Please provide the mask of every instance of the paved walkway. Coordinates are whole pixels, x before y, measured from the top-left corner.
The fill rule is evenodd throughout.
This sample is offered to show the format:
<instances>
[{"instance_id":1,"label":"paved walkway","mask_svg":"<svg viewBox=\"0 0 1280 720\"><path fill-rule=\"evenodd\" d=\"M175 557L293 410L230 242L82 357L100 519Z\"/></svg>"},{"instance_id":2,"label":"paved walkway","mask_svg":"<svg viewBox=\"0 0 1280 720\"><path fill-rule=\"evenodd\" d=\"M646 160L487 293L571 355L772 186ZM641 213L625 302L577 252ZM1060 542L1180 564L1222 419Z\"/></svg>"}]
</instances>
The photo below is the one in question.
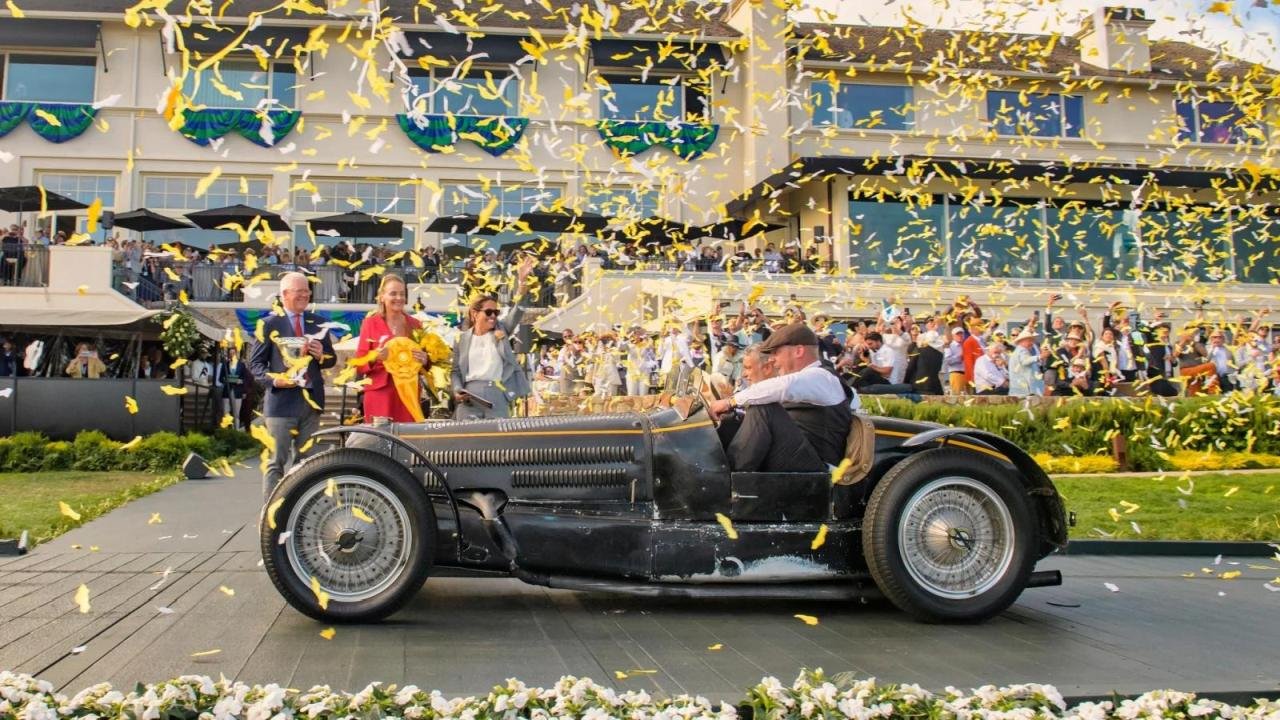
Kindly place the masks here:
<instances>
[{"instance_id":1,"label":"paved walkway","mask_svg":"<svg viewBox=\"0 0 1280 720\"><path fill-rule=\"evenodd\" d=\"M1207 558L1060 557L1041 565L1063 569L1066 586L1027 591L1015 608L985 625L919 625L887 606L792 602L663 601L547 590L504 579L433 577L412 605L385 624L339 628L331 641L319 635L324 627L287 608L259 567L254 535L260 481L254 470L238 478L184 482L96 520L20 558L0 558L0 667L34 673L72 691L106 679L123 687L191 672L302 688L318 682L353 691L374 680L440 689L448 695L481 693L509 676L544 685L568 673L622 686L666 693L691 692L729 700L767 674L789 681L805 666L940 687L1035 681L1055 683L1068 696L1139 692L1164 687L1215 692L1280 690L1280 666L1276 666L1280 596L1263 585L1280 574L1280 563ZM91 612L79 614L72 599L81 582L91 589ZM819 625L810 627L792 617L798 612L820 617ZM1236 570L1242 574L1232 581L1218 576Z\"/></svg>"}]
</instances>

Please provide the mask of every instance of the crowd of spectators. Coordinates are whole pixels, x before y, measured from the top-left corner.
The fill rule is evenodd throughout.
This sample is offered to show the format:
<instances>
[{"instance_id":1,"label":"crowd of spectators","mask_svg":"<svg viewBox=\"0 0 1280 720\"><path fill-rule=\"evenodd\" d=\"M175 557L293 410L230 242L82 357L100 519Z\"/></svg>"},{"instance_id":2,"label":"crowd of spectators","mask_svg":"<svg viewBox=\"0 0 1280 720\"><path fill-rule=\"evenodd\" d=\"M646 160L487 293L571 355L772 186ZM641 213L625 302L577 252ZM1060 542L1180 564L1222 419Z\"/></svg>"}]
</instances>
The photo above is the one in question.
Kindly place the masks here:
<instances>
[{"instance_id":1,"label":"crowd of spectators","mask_svg":"<svg viewBox=\"0 0 1280 720\"><path fill-rule=\"evenodd\" d=\"M808 322L819 338L821 361L861 394L894 394L915 399L927 395L1168 396L1213 394L1237 390L1280 393L1280 349L1274 343L1264 310L1255 317L1218 325L1205 322L1203 313L1176 332L1159 313L1150 323L1117 302L1094 324L1083 307L1066 316L1057 310L1062 296L1052 295L1044 309L1019 322L984 316L982 308L967 299L959 301L947 312L917 318L908 309L889 305L875 319L835 323L824 313L809 318L797 304L771 319L758 308L743 307L726 315L724 308L686 324L670 323L657 336L641 327L564 331L558 343L547 343L530 354L531 370L544 389L564 395L642 395L661 387L664 376L680 364L719 375L737 389L749 384L754 373L768 374L769 359L757 347L777 328L791 322Z\"/></svg>"}]
</instances>

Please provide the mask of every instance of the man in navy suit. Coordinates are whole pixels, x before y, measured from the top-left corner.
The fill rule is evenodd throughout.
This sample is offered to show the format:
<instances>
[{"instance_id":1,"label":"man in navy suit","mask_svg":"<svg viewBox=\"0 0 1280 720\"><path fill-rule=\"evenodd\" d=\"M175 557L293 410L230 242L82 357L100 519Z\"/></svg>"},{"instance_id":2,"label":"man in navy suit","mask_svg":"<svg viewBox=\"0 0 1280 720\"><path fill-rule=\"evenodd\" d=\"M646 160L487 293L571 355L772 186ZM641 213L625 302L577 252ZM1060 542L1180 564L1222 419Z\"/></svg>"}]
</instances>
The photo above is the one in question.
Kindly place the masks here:
<instances>
[{"instance_id":1,"label":"man in navy suit","mask_svg":"<svg viewBox=\"0 0 1280 720\"><path fill-rule=\"evenodd\" d=\"M321 370L335 366L336 356L327 332L319 328L320 318L306 312L311 295L308 279L303 273L289 272L280 279L280 297L284 315L272 315L263 321L263 342L256 343L251 352L248 365L255 378L266 390L263 413L266 427L274 441L275 449L264 477L264 497L269 497L287 469L301 457L301 448L318 429L320 414L326 400ZM312 358L305 371L305 387L282 375L288 369L275 342L276 337L308 337L304 350Z\"/></svg>"}]
</instances>

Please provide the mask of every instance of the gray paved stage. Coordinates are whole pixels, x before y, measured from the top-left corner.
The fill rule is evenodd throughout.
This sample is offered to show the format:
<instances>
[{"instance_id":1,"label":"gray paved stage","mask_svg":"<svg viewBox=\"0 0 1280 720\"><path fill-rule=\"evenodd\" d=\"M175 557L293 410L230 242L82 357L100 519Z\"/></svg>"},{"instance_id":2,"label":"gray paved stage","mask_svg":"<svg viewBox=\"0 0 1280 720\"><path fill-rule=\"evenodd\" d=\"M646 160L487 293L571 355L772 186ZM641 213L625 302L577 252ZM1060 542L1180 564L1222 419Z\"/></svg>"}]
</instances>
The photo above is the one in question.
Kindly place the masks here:
<instances>
[{"instance_id":1,"label":"gray paved stage","mask_svg":"<svg viewBox=\"0 0 1280 720\"><path fill-rule=\"evenodd\" d=\"M321 626L286 607L259 566L253 538L260 482L255 470L236 478L186 482L120 509L20 558L0 558L0 668L35 673L68 690L105 680L125 686L191 672L302 688L318 682L353 691L375 680L439 689L449 695L481 693L509 676L545 685L568 673L624 687L738 700L742 689L771 674L789 682L805 666L918 683L934 688L1034 681L1054 683L1067 695L1130 693L1165 687L1211 692L1274 691L1280 687L1280 596L1263 585L1280 574L1278 562L1205 558L1061 557L1041 565L1063 570L1066 586L1027 591L1014 609L985 625L921 626L886 606L795 602L655 601L541 589L505 579L433 578L410 607L382 625L339 628L331 641L320 636ZM81 582L91 589L91 612L80 614L72 599ZM818 626L801 624L795 613L818 616ZM1218 574L1237 570L1243 576L1225 581ZM147 524L157 512L163 523Z\"/></svg>"}]
</instances>

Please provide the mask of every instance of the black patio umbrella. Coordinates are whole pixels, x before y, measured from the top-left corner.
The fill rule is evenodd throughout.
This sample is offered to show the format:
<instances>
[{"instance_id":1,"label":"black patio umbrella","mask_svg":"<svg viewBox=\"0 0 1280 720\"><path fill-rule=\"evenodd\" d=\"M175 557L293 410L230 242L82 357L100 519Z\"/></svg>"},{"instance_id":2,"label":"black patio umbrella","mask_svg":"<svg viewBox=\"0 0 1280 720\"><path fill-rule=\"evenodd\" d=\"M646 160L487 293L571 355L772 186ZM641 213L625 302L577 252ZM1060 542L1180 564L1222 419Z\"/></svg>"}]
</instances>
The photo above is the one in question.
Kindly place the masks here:
<instances>
[{"instance_id":1,"label":"black patio umbrella","mask_svg":"<svg viewBox=\"0 0 1280 720\"><path fill-rule=\"evenodd\" d=\"M536 211L523 213L517 221L526 225L531 232L547 232L560 233L569 232L572 227L576 232L588 233L595 233L607 227L611 219L596 213L587 212L581 213Z\"/></svg>"},{"instance_id":2,"label":"black patio umbrella","mask_svg":"<svg viewBox=\"0 0 1280 720\"><path fill-rule=\"evenodd\" d=\"M401 238L403 229L403 221L380 217L357 211L313 219L306 221L312 230L319 234L336 234L340 237L355 238Z\"/></svg>"},{"instance_id":3,"label":"black patio umbrella","mask_svg":"<svg viewBox=\"0 0 1280 720\"><path fill-rule=\"evenodd\" d=\"M442 252L445 259L450 260L456 260L463 259L493 248L487 247L478 247L462 243L452 243L443 245Z\"/></svg>"},{"instance_id":4,"label":"black patio umbrella","mask_svg":"<svg viewBox=\"0 0 1280 720\"><path fill-rule=\"evenodd\" d=\"M255 217L261 218L259 225L264 225L274 231L287 232L293 229L279 214L241 204L190 213L184 215L198 227L204 229L217 229L225 225L238 225L243 228L247 228L252 222Z\"/></svg>"},{"instance_id":5,"label":"black patio umbrella","mask_svg":"<svg viewBox=\"0 0 1280 720\"><path fill-rule=\"evenodd\" d=\"M743 240L757 234L784 228L784 225L765 222L754 219L729 219L699 228L704 232L704 237L722 240Z\"/></svg>"},{"instance_id":6,"label":"black patio umbrella","mask_svg":"<svg viewBox=\"0 0 1280 720\"><path fill-rule=\"evenodd\" d=\"M435 232L455 234L497 235L500 230L491 223L487 223L484 227L479 227L479 216L471 214L459 214L448 216L441 216L432 221L425 229L426 232Z\"/></svg>"},{"instance_id":7,"label":"black patio umbrella","mask_svg":"<svg viewBox=\"0 0 1280 720\"><path fill-rule=\"evenodd\" d=\"M87 205L65 196L49 191L43 191L43 198L40 186L12 186L0 188L0 210L17 213L45 210L70 210L87 209Z\"/></svg>"},{"instance_id":8,"label":"black patio umbrella","mask_svg":"<svg viewBox=\"0 0 1280 720\"><path fill-rule=\"evenodd\" d=\"M614 239L645 245L669 245L675 242L688 242L705 236L704 228L689 225L665 218L652 216L627 225L613 233Z\"/></svg>"},{"instance_id":9,"label":"black patio umbrella","mask_svg":"<svg viewBox=\"0 0 1280 720\"><path fill-rule=\"evenodd\" d=\"M496 248L500 251L509 252L520 250L525 250L536 253L553 252L558 248L558 243L547 238L539 237L531 238L525 237L517 239L509 240L504 242Z\"/></svg>"},{"instance_id":10,"label":"black patio umbrella","mask_svg":"<svg viewBox=\"0 0 1280 720\"><path fill-rule=\"evenodd\" d=\"M191 224L159 214L144 208L140 208L129 212L121 213L114 215L114 226L141 232L146 232L164 230L188 229L194 227Z\"/></svg>"}]
</instances>

